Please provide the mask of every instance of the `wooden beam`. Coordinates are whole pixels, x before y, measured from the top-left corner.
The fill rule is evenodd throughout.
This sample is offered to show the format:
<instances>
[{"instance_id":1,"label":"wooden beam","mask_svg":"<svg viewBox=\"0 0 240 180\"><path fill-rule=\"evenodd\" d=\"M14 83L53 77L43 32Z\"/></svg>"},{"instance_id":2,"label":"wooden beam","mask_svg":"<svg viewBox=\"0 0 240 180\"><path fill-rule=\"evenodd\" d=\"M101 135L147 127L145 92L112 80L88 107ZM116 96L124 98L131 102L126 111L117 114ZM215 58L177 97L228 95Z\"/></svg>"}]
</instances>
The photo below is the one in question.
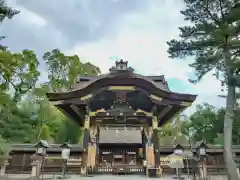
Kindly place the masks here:
<instances>
[{"instance_id":1,"label":"wooden beam","mask_svg":"<svg viewBox=\"0 0 240 180\"><path fill-rule=\"evenodd\" d=\"M152 100L155 100L160 102L160 100L161 102L163 98L153 94L151 94L150 97Z\"/></svg>"},{"instance_id":2,"label":"wooden beam","mask_svg":"<svg viewBox=\"0 0 240 180\"><path fill-rule=\"evenodd\" d=\"M186 102L184 101L179 104L185 107L188 107L192 105L192 102Z\"/></svg>"},{"instance_id":3,"label":"wooden beam","mask_svg":"<svg viewBox=\"0 0 240 180\"><path fill-rule=\"evenodd\" d=\"M171 110L172 106L173 105L169 105L167 106L159 113L158 118L159 120L163 117Z\"/></svg>"},{"instance_id":4,"label":"wooden beam","mask_svg":"<svg viewBox=\"0 0 240 180\"><path fill-rule=\"evenodd\" d=\"M72 104L71 106L70 104L70 106L75 113L82 119L84 119L84 117L85 119L84 114L82 114L77 106Z\"/></svg>"},{"instance_id":5,"label":"wooden beam","mask_svg":"<svg viewBox=\"0 0 240 180\"><path fill-rule=\"evenodd\" d=\"M60 106L58 107L57 107L63 114L69 118L74 121L81 126L82 126L81 120L80 122L78 117L80 116L69 106Z\"/></svg>"},{"instance_id":6,"label":"wooden beam","mask_svg":"<svg viewBox=\"0 0 240 180\"><path fill-rule=\"evenodd\" d=\"M82 105L86 104L87 101L85 101L78 99L70 99L66 100L62 100L54 101L50 101L53 106L64 105L69 104Z\"/></svg>"},{"instance_id":7,"label":"wooden beam","mask_svg":"<svg viewBox=\"0 0 240 180\"><path fill-rule=\"evenodd\" d=\"M136 89L136 87L134 86L109 86L108 89L110 91L135 91Z\"/></svg>"}]
</instances>

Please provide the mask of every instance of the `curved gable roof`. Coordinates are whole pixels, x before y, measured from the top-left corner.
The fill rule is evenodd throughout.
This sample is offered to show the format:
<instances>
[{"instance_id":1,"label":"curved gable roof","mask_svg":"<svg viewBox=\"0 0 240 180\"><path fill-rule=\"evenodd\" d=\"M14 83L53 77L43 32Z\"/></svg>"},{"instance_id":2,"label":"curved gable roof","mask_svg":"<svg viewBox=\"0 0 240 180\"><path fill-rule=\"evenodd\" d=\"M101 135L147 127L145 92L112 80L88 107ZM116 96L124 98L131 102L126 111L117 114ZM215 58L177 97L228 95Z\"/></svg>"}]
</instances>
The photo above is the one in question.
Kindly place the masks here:
<instances>
[{"instance_id":1,"label":"curved gable roof","mask_svg":"<svg viewBox=\"0 0 240 180\"><path fill-rule=\"evenodd\" d=\"M76 97L77 96L83 96L90 93L95 90L103 87L110 86L124 86L122 85L131 86L137 86L150 92L157 95L169 98L169 99L173 99L192 102L196 99L196 95L182 94L171 92L168 86L168 84L165 80L164 76L145 76L138 74L134 73L132 68L127 67L127 62L122 61L116 62L116 67L112 67L110 70L110 73L97 76L94 77L90 76L86 76L80 77L79 81L76 84L71 90L63 92L47 93L48 98L53 101L56 100L62 100Z\"/></svg>"}]
</instances>

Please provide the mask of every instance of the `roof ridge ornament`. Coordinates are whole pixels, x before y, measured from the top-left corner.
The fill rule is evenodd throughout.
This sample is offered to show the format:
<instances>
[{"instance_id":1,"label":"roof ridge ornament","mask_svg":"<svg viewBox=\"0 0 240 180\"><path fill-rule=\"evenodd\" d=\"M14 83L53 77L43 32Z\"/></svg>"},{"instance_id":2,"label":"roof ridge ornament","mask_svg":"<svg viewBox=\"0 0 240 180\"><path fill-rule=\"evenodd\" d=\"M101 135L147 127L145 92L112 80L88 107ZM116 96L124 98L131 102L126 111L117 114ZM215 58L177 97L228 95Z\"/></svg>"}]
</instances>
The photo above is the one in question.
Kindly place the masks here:
<instances>
[{"instance_id":1,"label":"roof ridge ornament","mask_svg":"<svg viewBox=\"0 0 240 180\"><path fill-rule=\"evenodd\" d=\"M133 68L129 67L128 66L128 61L123 61L123 59L120 59L120 61L115 61L115 66L114 66L108 70L112 73L113 72L125 71L129 71L132 72L135 70Z\"/></svg>"}]
</instances>

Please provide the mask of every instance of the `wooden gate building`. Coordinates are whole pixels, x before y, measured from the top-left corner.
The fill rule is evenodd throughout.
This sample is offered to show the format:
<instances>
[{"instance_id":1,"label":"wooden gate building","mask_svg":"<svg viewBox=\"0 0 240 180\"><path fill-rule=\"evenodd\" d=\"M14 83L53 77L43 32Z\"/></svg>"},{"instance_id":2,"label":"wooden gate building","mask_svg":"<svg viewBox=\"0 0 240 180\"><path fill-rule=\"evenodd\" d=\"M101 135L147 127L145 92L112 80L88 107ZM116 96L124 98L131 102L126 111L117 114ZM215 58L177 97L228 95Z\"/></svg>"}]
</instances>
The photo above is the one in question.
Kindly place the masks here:
<instances>
[{"instance_id":1,"label":"wooden gate building","mask_svg":"<svg viewBox=\"0 0 240 180\"><path fill-rule=\"evenodd\" d=\"M84 127L84 137L83 142L85 157L85 166L93 168L97 166L132 165L137 165L142 166L144 161L151 167L156 167L159 163L159 157L156 156L157 148L152 141L152 137L158 132L159 128L175 115L181 112L191 105L196 98L196 95L174 93L170 90L164 76L145 76L135 73L133 68L129 67L127 62L121 60L116 62L115 66L110 69L109 73L98 76L81 76L74 87L68 91L47 93L48 99L61 111L67 116L77 123L80 127Z\"/></svg>"}]
</instances>

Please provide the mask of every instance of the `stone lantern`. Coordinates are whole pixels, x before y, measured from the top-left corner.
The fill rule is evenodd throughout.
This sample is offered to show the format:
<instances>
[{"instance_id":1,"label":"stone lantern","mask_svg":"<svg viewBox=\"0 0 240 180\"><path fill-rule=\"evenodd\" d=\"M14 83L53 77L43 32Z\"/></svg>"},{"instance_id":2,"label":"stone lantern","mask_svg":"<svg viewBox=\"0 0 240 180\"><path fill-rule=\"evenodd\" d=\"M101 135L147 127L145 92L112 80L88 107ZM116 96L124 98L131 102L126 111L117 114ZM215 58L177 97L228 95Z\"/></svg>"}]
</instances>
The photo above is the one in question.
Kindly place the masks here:
<instances>
[{"instance_id":1,"label":"stone lantern","mask_svg":"<svg viewBox=\"0 0 240 180\"><path fill-rule=\"evenodd\" d=\"M65 160L69 159L71 148L70 144L66 143L65 143L60 146L61 150L61 153L62 159L66 159Z\"/></svg>"},{"instance_id":2,"label":"stone lantern","mask_svg":"<svg viewBox=\"0 0 240 180\"><path fill-rule=\"evenodd\" d=\"M176 179L180 179L182 178L181 175L181 170L179 169L183 168L183 162L179 161L177 161L173 164L175 165L171 165L176 169ZM179 156L183 156L184 148L182 145L178 144L176 144L173 150L174 150L174 155ZM177 163L178 162L180 163Z\"/></svg>"},{"instance_id":3,"label":"stone lantern","mask_svg":"<svg viewBox=\"0 0 240 180\"><path fill-rule=\"evenodd\" d=\"M184 147L182 145L178 144L176 146L175 144L174 150L174 154L177 155L182 155L184 150Z\"/></svg>"},{"instance_id":4,"label":"stone lantern","mask_svg":"<svg viewBox=\"0 0 240 180\"><path fill-rule=\"evenodd\" d=\"M40 141L36 143L33 147L37 149L36 150L35 154L31 157L32 159L32 168L31 175L30 179L38 180L40 179L41 171L47 151L47 148L50 148L49 144L44 140L40 140Z\"/></svg>"},{"instance_id":5,"label":"stone lantern","mask_svg":"<svg viewBox=\"0 0 240 180\"><path fill-rule=\"evenodd\" d=\"M66 143L65 143L60 146L61 150L61 154L63 161L62 177L63 178L65 177L66 171L67 162L70 156L70 153L71 149L70 144Z\"/></svg>"},{"instance_id":6,"label":"stone lantern","mask_svg":"<svg viewBox=\"0 0 240 180\"><path fill-rule=\"evenodd\" d=\"M196 147L197 156L200 158L203 157L207 155L206 150L208 147L203 141Z\"/></svg>"},{"instance_id":7,"label":"stone lantern","mask_svg":"<svg viewBox=\"0 0 240 180\"><path fill-rule=\"evenodd\" d=\"M47 141L43 140L41 140L34 145L34 146L36 149L36 155L46 155L46 151L48 147L49 148L50 147Z\"/></svg>"}]
</instances>

